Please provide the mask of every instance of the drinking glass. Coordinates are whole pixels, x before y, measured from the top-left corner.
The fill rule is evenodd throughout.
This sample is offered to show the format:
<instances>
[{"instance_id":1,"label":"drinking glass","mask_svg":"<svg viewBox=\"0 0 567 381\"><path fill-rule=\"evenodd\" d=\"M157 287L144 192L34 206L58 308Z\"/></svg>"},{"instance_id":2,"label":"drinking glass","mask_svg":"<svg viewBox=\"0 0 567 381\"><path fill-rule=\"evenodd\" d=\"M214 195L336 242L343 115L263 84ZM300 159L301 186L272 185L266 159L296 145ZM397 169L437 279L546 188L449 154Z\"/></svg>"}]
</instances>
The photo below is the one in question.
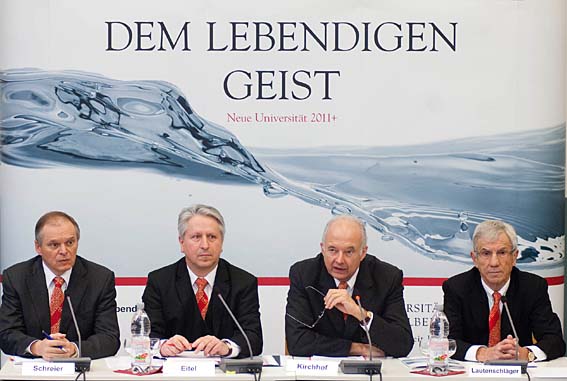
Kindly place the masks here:
<instances>
[{"instance_id":1,"label":"drinking glass","mask_svg":"<svg viewBox=\"0 0 567 381\"><path fill-rule=\"evenodd\" d=\"M123 340L123 348L126 353L131 356L132 354L131 340L127 338Z\"/></svg>"},{"instance_id":2,"label":"drinking glass","mask_svg":"<svg viewBox=\"0 0 567 381\"><path fill-rule=\"evenodd\" d=\"M158 338L150 338L150 350L153 358L154 357L159 357L160 355L160 344L161 340Z\"/></svg>"},{"instance_id":3,"label":"drinking glass","mask_svg":"<svg viewBox=\"0 0 567 381\"><path fill-rule=\"evenodd\" d=\"M449 339L448 342L448 357L450 357L455 354L457 346L456 344L456 340L454 339Z\"/></svg>"},{"instance_id":4,"label":"drinking glass","mask_svg":"<svg viewBox=\"0 0 567 381\"><path fill-rule=\"evenodd\" d=\"M424 356L428 357L429 353L429 337L420 337L418 341L419 345L419 348L421 352Z\"/></svg>"}]
</instances>

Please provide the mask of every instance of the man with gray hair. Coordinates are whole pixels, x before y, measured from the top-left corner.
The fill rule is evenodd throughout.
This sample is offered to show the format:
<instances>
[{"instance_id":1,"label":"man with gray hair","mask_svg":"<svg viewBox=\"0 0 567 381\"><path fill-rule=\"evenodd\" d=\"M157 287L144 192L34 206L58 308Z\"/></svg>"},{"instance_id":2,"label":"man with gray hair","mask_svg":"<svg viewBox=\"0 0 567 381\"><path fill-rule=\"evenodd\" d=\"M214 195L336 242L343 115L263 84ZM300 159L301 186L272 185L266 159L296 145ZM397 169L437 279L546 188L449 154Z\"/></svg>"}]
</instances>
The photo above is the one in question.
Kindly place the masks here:
<instances>
[{"instance_id":1,"label":"man with gray hair","mask_svg":"<svg viewBox=\"0 0 567 381\"><path fill-rule=\"evenodd\" d=\"M150 273L142 299L151 323L151 336L163 339L160 351L162 356L174 356L186 350L202 351L206 356L245 357L251 355L245 340L218 297L221 294L248 336L251 344L253 355L262 353L262 333L260 320L257 278L245 271L220 258L225 232L225 222L219 211L211 206L197 204L190 207L182 209L178 218L178 229L180 248L185 257L176 262Z\"/></svg>"},{"instance_id":2,"label":"man with gray hair","mask_svg":"<svg viewBox=\"0 0 567 381\"><path fill-rule=\"evenodd\" d=\"M505 222L488 219L477 226L473 235L473 250L470 254L474 267L470 270L452 277L443 283L444 299L444 309L450 324L450 332L449 337L457 340L457 350L453 358L460 360L479 361L516 359L516 350L518 350L518 359L530 361L551 360L564 355L565 347L559 318L552 309L546 280L534 274L521 271L515 266L518 255L517 236L513 227ZM519 337L514 339L512 326L503 307L505 299Z\"/></svg>"},{"instance_id":3,"label":"man with gray hair","mask_svg":"<svg viewBox=\"0 0 567 381\"><path fill-rule=\"evenodd\" d=\"M368 254L366 230L362 221L355 217L347 215L333 217L326 225L320 246L322 251L315 257L301 261L293 265L290 270L290 287L287 299L285 327L288 350L291 355L300 356L322 355L327 356L346 356L350 355L367 356L369 352L368 340L364 330L367 326L373 345L371 349L374 356L389 356L400 357L405 356L412 350L413 338L404 303L402 282L403 275L401 270ZM360 298L361 308L355 300L356 296Z\"/></svg>"}]
</instances>

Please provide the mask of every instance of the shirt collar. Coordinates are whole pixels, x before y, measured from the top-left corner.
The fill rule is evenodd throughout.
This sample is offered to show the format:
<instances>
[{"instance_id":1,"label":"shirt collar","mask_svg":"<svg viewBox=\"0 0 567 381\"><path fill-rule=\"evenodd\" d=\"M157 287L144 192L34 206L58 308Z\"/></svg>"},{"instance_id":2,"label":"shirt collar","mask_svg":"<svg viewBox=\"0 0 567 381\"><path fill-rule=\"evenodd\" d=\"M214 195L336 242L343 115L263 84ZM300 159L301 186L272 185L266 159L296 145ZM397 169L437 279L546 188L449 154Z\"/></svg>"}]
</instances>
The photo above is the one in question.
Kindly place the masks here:
<instances>
[{"instance_id":1,"label":"shirt collar","mask_svg":"<svg viewBox=\"0 0 567 381\"><path fill-rule=\"evenodd\" d=\"M353 290L354 286L356 282L357 277L359 270L359 268L357 268L357 269L355 272L347 282L348 288L348 290ZM338 287L340 282L338 279L334 278L333 278L335 282L336 287Z\"/></svg>"},{"instance_id":2,"label":"shirt collar","mask_svg":"<svg viewBox=\"0 0 567 381\"><path fill-rule=\"evenodd\" d=\"M217 264L206 276L202 277L205 278L210 286L213 287L215 280L218 267L218 262ZM187 268L190 278L192 287L194 285L196 281L199 277L195 274L191 270L188 265Z\"/></svg>"},{"instance_id":3,"label":"shirt collar","mask_svg":"<svg viewBox=\"0 0 567 381\"><path fill-rule=\"evenodd\" d=\"M42 264L45 276L45 280L48 289L53 280L56 276L46 264L42 259ZM66 288L69 284L72 268L65 272L61 275L60 276L64 279Z\"/></svg>"},{"instance_id":4,"label":"shirt collar","mask_svg":"<svg viewBox=\"0 0 567 381\"><path fill-rule=\"evenodd\" d=\"M481 277L481 282L484 289L490 300L494 299L493 298L493 294L495 291L490 288ZM504 285L500 290L497 290L500 294L502 296L506 295L507 289L509 288L510 280L510 276L507 281Z\"/></svg>"}]
</instances>

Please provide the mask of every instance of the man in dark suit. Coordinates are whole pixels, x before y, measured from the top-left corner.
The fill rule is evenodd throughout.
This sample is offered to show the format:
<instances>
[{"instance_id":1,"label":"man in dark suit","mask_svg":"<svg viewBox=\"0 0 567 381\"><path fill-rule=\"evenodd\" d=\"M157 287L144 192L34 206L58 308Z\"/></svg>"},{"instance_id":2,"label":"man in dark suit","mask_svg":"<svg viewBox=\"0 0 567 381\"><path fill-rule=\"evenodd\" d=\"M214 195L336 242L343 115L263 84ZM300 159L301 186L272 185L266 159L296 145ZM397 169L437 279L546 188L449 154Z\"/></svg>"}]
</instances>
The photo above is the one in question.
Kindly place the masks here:
<instances>
[{"instance_id":1,"label":"man in dark suit","mask_svg":"<svg viewBox=\"0 0 567 381\"><path fill-rule=\"evenodd\" d=\"M72 217L62 212L48 212L38 220L35 230L35 248L39 256L17 264L5 270L3 277L3 287L2 304L0 308L0 347L6 354L41 357L45 359L75 357L79 356L77 344L78 338L66 297L70 297L75 311L82 338L82 356L97 358L114 355L119 347L119 331L116 314L116 296L114 274L104 267L77 256L78 244L80 236L79 226ZM50 334L53 340L45 339L42 331Z\"/></svg>"},{"instance_id":2,"label":"man in dark suit","mask_svg":"<svg viewBox=\"0 0 567 381\"><path fill-rule=\"evenodd\" d=\"M561 356L566 352L559 317L553 312L545 279L533 274L521 271L515 267L518 254L517 237L514 228L510 225L501 221L488 220L478 225L473 235L473 250L470 254L475 266L472 270L456 275L443 283L444 309L450 324L450 338L457 339L457 350L453 358L460 360L479 361L507 359L516 359L516 343L508 316L503 308L502 296L505 296L519 339L519 359L533 361L551 360Z\"/></svg>"},{"instance_id":3,"label":"man in dark suit","mask_svg":"<svg viewBox=\"0 0 567 381\"><path fill-rule=\"evenodd\" d=\"M151 322L151 336L166 339L162 344L160 351L163 356L174 356L185 350L203 351L206 356L244 357L251 356L246 341L220 300L218 294L222 295L249 338L254 356L261 353L263 344L259 310L258 287L257 279L252 275L220 258L225 231L224 219L218 210L209 206L197 204L182 210L178 219L179 244L185 257L175 263L150 273L142 299Z\"/></svg>"},{"instance_id":4,"label":"man in dark suit","mask_svg":"<svg viewBox=\"0 0 567 381\"><path fill-rule=\"evenodd\" d=\"M364 322L368 325L373 346L372 351L375 356L405 356L411 351L413 344L413 337L405 309L402 281L403 275L401 270L367 253L366 232L363 222L353 216L338 216L329 221L324 231L321 246L321 253L314 258L301 261L293 265L290 270L290 287L287 299L285 327L288 351L292 355L300 356L323 355L327 356L368 355L368 343L364 328ZM360 296L361 309L355 300L356 296Z\"/></svg>"}]
</instances>

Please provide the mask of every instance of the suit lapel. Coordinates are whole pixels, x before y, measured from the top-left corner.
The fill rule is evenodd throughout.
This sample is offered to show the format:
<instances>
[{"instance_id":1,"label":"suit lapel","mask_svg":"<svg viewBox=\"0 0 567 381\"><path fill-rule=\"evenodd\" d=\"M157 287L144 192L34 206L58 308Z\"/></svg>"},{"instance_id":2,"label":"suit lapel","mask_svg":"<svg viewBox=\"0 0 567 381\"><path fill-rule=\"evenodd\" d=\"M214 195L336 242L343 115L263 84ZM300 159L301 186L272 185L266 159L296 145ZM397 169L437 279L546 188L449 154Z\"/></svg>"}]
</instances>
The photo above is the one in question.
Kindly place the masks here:
<instances>
[{"instance_id":1,"label":"suit lapel","mask_svg":"<svg viewBox=\"0 0 567 381\"><path fill-rule=\"evenodd\" d=\"M518 300L518 290L519 286L517 276L517 272L513 270L511 274L510 284L506 292L507 304L513 319L516 321L518 320L516 312L519 301ZM504 306L502 306L501 317L501 339L505 338L509 334L514 336L514 334L507 314Z\"/></svg>"},{"instance_id":2,"label":"suit lapel","mask_svg":"<svg viewBox=\"0 0 567 381\"><path fill-rule=\"evenodd\" d=\"M226 302L230 305L230 278L226 262L221 259L219 262L215 279L215 283L213 286L213 291L210 300L210 306L206 318L208 321L212 321L212 327L213 335L218 336L222 330L223 318L228 315L224 307L216 294L220 293Z\"/></svg>"},{"instance_id":3,"label":"suit lapel","mask_svg":"<svg viewBox=\"0 0 567 381\"><path fill-rule=\"evenodd\" d=\"M183 332L190 342L195 334L196 331L198 333L203 323L198 308L195 295L193 289L185 260L183 257L177 264L175 286L178 299L180 302L183 313L187 320L194 323L189 323L184 325L186 332Z\"/></svg>"},{"instance_id":4,"label":"suit lapel","mask_svg":"<svg viewBox=\"0 0 567 381\"><path fill-rule=\"evenodd\" d=\"M374 285L371 278L366 261L363 260L360 265L359 270L353 291L353 298L357 295L360 296L361 303L363 306L367 306L367 309L372 309L373 305L371 296L375 294ZM361 329L360 323L356 318L349 316L347 320L346 329L346 336L352 338L357 330Z\"/></svg>"},{"instance_id":5,"label":"suit lapel","mask_svg":"<svg viewBox=\"0 0 567 381\"><path fill-rule=\"evenodd\" d=\"M488 330L488 316L489 312L488 305L488 300L480 279L480 274L475 267L472 281L469 286L470 290L471 300L470 299L472 313L474 316L474 321L482 321L482 327L486 326L486 330Z\"/></svg>"},{"instance_id":6,"label":"suit lapel","mask_svg":"<svg viewBox=\"0 0 567 381\"><path fill-rule=\"evenodd\" d=\"M481 282L481 275L476 267L472 269L473 273L472 280L468 286L469 290L468 295L471 295L470 304L472 311L471 315L475 317L475 323L479 333L486 332L486 342L482 343L484 345L488 345L488 332L489 326L488 321L489 315L488 298L485 290Z\"/></svg>"},{"instance_id":7,"label":"suit lapel","mask_svg":"<svg viewBox=\"0 0 567 381\"><path fill-rule=\"evenodd\" d=\"M77 257L71 273L69 283L65 292L65 299L61 318L60 331L61 333L75 332L75 330L67 298L70 297L75 314L81 311L81 303L86 291L88 284L85 280L88 276L88 272L81 257Z\"/></svg>"},{"instance_id":8,"label":"suit lapel","mask_svg":"<svg viewBox=\"0 0 567 381\"><path fill-rule=\"evenodd\" d=\"M320 259L321 263L321 271L319 277L318 284L313 286L315 287L325 295L329 289L333 289L337 288L334 280L331 275L327 272L326 268L323 262L322 255ZM326 310L325 314L326 314L331 321L333 326L339 337L343 337L345 329L345 322L343 317L343 313L336 308L330 310ZM317 294L315 297L319 302L324 307L324 303L322 300L323 297Z\"/></svg>"},{"instance_id":9,"label":"suit lapel","mask_svg":"<svg viewBox=\"0 0 567 381\"><path fill-rule=\"evenodd\" d=\"M31 303L35 311L35 315L37 318L37 325L40 329L50 333L50 317L49 296L46 284L46 280L42 265L42 260L39 255L37 259L33 264L31 273L26 276L26 282L29 294L34 303Z\"/></svg>"}]
</instances>

